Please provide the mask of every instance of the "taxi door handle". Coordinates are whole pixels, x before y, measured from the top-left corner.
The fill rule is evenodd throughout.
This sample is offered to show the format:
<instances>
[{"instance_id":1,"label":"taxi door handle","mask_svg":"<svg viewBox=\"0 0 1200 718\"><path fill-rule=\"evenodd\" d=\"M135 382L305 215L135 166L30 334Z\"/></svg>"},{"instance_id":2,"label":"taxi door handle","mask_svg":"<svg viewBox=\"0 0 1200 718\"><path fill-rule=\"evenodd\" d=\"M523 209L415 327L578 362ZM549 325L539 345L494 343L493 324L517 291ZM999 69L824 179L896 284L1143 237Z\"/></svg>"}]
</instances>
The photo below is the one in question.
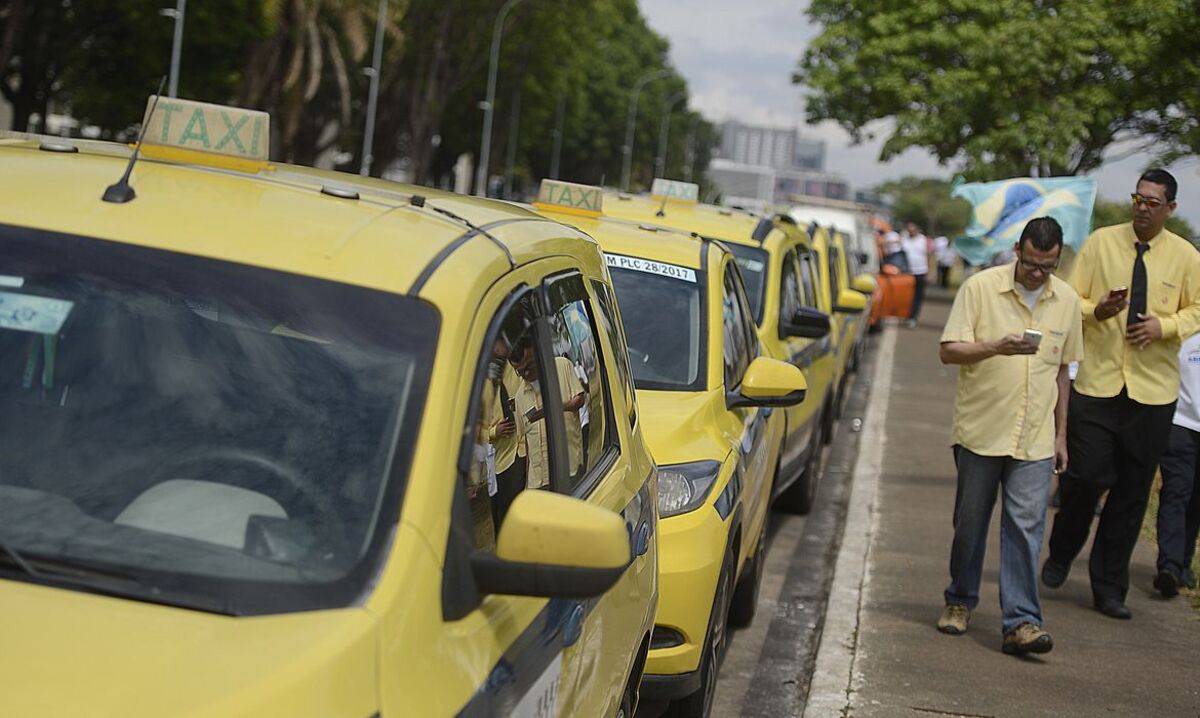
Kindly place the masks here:
<instances>
[{"instance_id":1,"label":"taxi door handle","mask_svg":"<svg viewBox=\"0 0 1200 718\"><path fill-rule=\"evenodd\" d=\"M582 634L585 615L584 603L580 602L576 602L572 608L564 623L563 632L563 646L569 647L579 640Z\"/></svg>"}]
</instances>

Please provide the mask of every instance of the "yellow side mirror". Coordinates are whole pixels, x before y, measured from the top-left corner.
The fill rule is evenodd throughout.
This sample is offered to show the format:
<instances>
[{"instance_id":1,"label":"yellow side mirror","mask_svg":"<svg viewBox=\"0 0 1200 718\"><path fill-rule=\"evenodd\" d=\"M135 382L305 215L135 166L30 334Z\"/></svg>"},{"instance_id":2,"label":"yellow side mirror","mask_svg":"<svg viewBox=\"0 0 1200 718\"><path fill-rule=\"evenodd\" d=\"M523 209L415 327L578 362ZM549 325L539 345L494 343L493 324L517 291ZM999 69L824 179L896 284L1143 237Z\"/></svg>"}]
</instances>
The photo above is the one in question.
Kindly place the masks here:
<instances>
[{"instance_id":1,"label":"yellow side mirror","mask_svg":"<svg viewBox=\"0 0 1200 718\"><path fill-rule=\"evenodd\" d=\"M547 491L528 490L520 493L510 506L498 537L496 554L500 559L512 562L598 569L622 568L628 564L631 554L628 536L623 519L616 513L575 498Z\"/></svg>"},{"instance_id":2,"label":"yellow side mirror","mask_svg":"<svg viewBox=\"0 0 1200 718\"><path fill-rule=\"evenodd\" d=\"M840 291L837 296L837 300L833 308L834 312L851 314L860 313L866 308L867 298L861 293L852 289L847 288Z\"/></svg>"},{"instance_id":3,"label":"yellow side mirror","mask_svg":"<svg viewBox=\"0 0 1200 718\"><path fill-rule=\"evenodd\" d=\"M794 365L778 360L765 357L757 357L749 366L737 391L729 394L727 403L730 407L737 406L790 406L803 402L807 389L807 382L802 372Z\"/></svg>"},{"instance_id":4,"label":"yellow side mirror","mask_svg":"<svg viewBox=\"0 0 1200 718\"><path fill-rule=\"evenodd\" d=\"M851 288L866 295L872 295L876 290L878 286L876 278L872 275L868 273L863 273L856 276L851 283Z\"/></svg>"}]
</instances>

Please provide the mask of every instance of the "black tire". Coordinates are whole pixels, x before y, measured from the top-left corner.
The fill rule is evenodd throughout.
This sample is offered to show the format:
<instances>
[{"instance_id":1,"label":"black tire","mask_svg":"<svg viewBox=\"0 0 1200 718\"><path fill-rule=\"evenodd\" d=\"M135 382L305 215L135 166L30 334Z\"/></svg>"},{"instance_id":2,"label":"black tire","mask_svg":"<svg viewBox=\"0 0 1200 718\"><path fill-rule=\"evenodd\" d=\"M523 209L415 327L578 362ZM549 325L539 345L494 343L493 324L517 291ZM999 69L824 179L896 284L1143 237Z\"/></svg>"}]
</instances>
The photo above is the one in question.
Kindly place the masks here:
<instances>
[{"instance_id":1,"label":"black tire","mask_svg":"<svg viewBox=\"0 0 1200 718\"><path fill-rule=\"evenodd\" d=\"M821 425L822 435L822 444L827 445L831 443L832 439L836 414L836 402L838 398L837 388L835 388L834 395L824 409L822 415Z\"/></svg>"},{"instance_id":2,"label":"black tire","mask_svg":"<svg viewBox=\"0 0 1200 718\"><path fill-rule=\"evenodd\" d=\"M728 641L727 620L732 594L736 557L727 549L714 597L713 606L708 626L700 665L701 681L699 689L691 695L671 703L668 715L689 718L708 718L711 714L719 670Z\"/></svg>"},{"instance_id":3,"label":"black tire","mask_svg":"<svg viewBox=\"0 0 1200 718\"><path fill-rule=\"evenodd\" d=\"M821 472L822 450L826 442L825 438L824 421L818 427L819 434L812 436L810 453L801 476L780 496L780 505L787 511L795 514L804 515L810 512L815 501L817 486L819 482Z\"/></svg>"},{"instance_id":4,"label":"black tire","mask_svg":"<svg viewBox=\"0 0 1200 718\"><path fill-rule=\"evenodd\" d=\"M769 522L771 512L768 506L760 532L757 545L750 564L743 568L743 573L736 585L731 601L728 622L733 627L744 627L749 625L755 616L765 564Z\"/></svg>"}]
</instances>

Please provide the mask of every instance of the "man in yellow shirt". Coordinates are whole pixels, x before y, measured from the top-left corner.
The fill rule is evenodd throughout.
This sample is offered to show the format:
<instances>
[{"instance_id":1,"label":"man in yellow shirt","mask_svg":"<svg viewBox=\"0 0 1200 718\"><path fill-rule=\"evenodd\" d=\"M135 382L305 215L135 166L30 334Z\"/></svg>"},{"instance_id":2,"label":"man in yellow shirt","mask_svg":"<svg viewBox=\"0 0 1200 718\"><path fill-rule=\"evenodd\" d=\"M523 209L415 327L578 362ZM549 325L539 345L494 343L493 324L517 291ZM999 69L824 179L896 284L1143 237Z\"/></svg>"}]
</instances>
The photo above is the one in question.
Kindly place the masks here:
<instances>
[{"instance_id":1,"label":"man in yellow shirt","mask_svg":"<svg viewBox=\"0 0 1200 718\"><path fill-rule=\"evenodd\" d=\"M1042 569L1042 581L1052 589L1064 584L1071 564L1086 542L1096 506L1104 491L1109 492L1092 547L1089 570L1095 607L1107 616L1128 620L1129 562L1139 534L1154 473L1170 433L1180 377L1177 359L1181 340L1200 329L1200 256L1188 241L1163 228L1176 206L1177 180L1164 170L1156 169L1141 175L1133 195L1133 223L1102 228L1093 232L1077 257L1070 281L1080 297L1084 326L1085 354L1069 401L1071 471L1062 478L1061 508L1055 518L1049 542L1050 555Z\"/></svg>"},{"instance_id":2,"label":"man in yellow shirt","mask_svg":"<svg viewBox=\"0 0 1200 718\"><path fill-rule=\"evenodd\" d=\"M1054 218L1031 219L1017 244L1017 262L984 270L970 277L959 290L941 338L942 363L960 365L955 410L953 443L958 476L950 567L951 581L944 593L945 607L937 626L944 634L962 634L977 603L989 524L998 491L1002 490L1000 597L1004 653L1018 655L1050 652L1054 639L1045 631L1037 585L1037 568L1052 474L1067 467L1066 427L1067 363L1080 358L1083 343L1078 295L1064 282L1053 276L1062 251L1062 229Z\"/></svg>"},{"instance_id":3,"label":"man in yellow shirt","mask_svg":"<svg viewBox=\"0 0 1200 718\"><path fill-rule=\"evenodd\" d=\"M526 474L526 487L532 489L549 487L551 479L548 440L542 397L541 379L532 345L524 344L515 349L510 360L523 381L515 396L515 409L516 435L524 439L527 457ZM582 468L582 436L579 412L585 401L586 395L570 360L563 357L555 357L553 383L558 386L563 407L568 458L568 471L574 478Z\"/></svg>"}]
</instances>

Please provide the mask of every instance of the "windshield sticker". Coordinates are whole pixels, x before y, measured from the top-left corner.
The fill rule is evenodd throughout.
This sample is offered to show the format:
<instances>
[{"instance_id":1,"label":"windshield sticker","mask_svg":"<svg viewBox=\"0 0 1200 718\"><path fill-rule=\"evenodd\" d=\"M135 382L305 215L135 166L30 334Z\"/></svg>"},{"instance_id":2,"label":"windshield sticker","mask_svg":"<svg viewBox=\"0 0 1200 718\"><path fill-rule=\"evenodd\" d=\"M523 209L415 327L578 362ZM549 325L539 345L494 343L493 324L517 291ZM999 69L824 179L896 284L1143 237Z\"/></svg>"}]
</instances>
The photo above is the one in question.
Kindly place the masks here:
<instances>
[{"instance_id":1,"label":"windshield sticker","mask_svg":"<svg viewBox=\"0 0 1200 718\"><path fill-rule=\"evenodd\" d=\"M614 254L605 254L606 261L609 267L630 270L659 275L692 283L696 283L696 275L693 269L646 259Z\"/></svg>"},{"instance_id":2,"label":"windshield sticker","mask_svg":"<svg viewBox=\"0 0 1200 718\"><path fill-rule=\"evenodd\" d=\"M6 292L0 292L0 328L51 335L57 333L73 308L73 302L64 300Z\"/></svg>"},{"instance_id":3,"label":"windshield sticker","mask_svg":"<svg viewBox=\"0 0 1200 718\"><path fill-rule=\"evenodd\" d=\"M23 286L25 281L23 277L7 275L0 275L0 287L19 288Z\"/></svg>"},{"instance_id":4,"label":"windshield sticker","mask_svg":"<svg viewBox=\"0 0 1200 718\"><path fill-rule=\"evenodd\" d=\"M764 268L764 264L762 261L748 258L736 257L734 258L739 267L755 273L761 273Z\"/></svg>"}]
</instances>

